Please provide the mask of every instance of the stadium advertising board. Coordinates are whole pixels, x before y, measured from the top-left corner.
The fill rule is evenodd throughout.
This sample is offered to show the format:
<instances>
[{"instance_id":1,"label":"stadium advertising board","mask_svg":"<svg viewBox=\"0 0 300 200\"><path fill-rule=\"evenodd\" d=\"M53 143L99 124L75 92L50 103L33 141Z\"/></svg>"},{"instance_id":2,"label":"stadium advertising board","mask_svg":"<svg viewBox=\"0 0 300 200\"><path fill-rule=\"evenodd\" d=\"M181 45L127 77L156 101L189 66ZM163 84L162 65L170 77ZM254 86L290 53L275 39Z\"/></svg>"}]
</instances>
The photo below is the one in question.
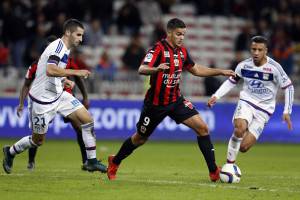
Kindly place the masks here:
<instances>
[{"instance_id":1,"label":"stadium advertising board","mask_svg":"<svg viewBox=\"0 0 300 200\"><path fill-rule=\"evenodd\" d=\"M135 126L140 114L140 109L142 105L142 101L110 100L91 100L90 111L94 117L95 129L97 135L97 139L124 139L131 135L135 130ZM212 109L207 109L205 102L194 102L194 104L209 127L211 132L212 138L219 141L227 141L231 135L233 130L232 123L232 117L235 107L235 103L219 103ZM30 133L28 126L29 121L27 109L25 107L22 117L18 118L16 114L16 108L19 101L15 98L0 98L0 138L19 138ZM276 111L267 125L260 139L261 142L283 142L300 143L300 124L296 123L296 119L300 119L300 105L294 105L292 118L294 123L294 127L293 131L288 131L286 124L282 122L282 115L283 105L277 105ZM158 140L195 140L195 135L192 130L183 125L177 125L171 118L166 118L155 131L151 138ZM76 137L74 132L70 124L65 124L58 114L50 126L47 135L47 139L72 139Z\"/></svg>"}]
</instances>

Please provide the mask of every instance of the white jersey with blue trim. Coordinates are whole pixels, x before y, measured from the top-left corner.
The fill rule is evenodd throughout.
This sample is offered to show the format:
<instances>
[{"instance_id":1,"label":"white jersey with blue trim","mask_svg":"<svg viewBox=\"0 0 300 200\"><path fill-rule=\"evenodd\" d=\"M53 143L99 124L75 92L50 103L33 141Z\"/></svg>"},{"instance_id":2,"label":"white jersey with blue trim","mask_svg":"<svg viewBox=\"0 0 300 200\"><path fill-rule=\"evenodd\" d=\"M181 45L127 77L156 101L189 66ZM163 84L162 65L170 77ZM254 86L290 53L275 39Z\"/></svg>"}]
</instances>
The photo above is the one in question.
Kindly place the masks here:
<instances>
[{"instance_id":1,"label":"white jersey with blue trim","mask_svg":"<svg viewBox=\"0 0 300 200\"><path fill-rule=\"evenodd\" d=\"M235 72L239 78L244 79L243 87L240 93L240 99L247 102L253 106L264 111L270 114L274 113L275 108L277 91L279 87L283 88L287 88L288 86L292 85L291 81L279 63L278 63L269 57L267 57L267 61L264 65L257 67L254 63L252 58L247 59L239 63L236 68ZM228 79L233 83L237 82L232 78Z\"/></svg>"},{"instance_id":2,"label":"white jersey with blue trim","mask_svg":"<svg viewBox=\"0 0 300 200\"><path fill-rule=\"evenodd\" d=\"M48 76L46 71L47 65L51 63L56 65L61 68L66 68L70 51L63 42L62 39L59 38L48 45L40 57L38 62L37 67L36 75L29 92L30 96L35 99L39 101L44 103L48 103L54 101L59 98L63 91L63 86L62 82L65 77L52 77Z\"/></svg>"}]
</instances>

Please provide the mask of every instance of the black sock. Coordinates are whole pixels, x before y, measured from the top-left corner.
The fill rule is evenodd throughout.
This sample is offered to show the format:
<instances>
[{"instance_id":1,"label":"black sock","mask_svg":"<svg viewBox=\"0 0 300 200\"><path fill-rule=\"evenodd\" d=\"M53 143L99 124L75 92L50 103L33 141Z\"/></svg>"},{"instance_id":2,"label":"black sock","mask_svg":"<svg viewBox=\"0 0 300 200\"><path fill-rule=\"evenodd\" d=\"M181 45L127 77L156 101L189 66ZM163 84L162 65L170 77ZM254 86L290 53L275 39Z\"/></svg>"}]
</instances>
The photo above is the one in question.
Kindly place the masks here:
<instances>
[{"instance_id":1,"label":"black sock","mask_svg":"<svg viewBox=\"0 0 300 200\"><path fill-rule=\"evenodd\" d=\"M118 165L120 164L122 160L129 156L138 146L135 146L132 142L131 137L124 141L124 142L116 156L114 158L113 162Z\"/></svg>"},{"instance_id":2,"label":"black sock","mask_svg":"<svg viewBox=\"0 0 300 200\"><path fill-rule=\"evenodd\" d=\"M209 171L210 172L214 172L217 168L215 161L215 159L214 148L209 135L205 135L207 136L199 136L197 137L198 145L204 157L208 167Z\"/></svg>"},{"instance_id":3,"label":"black sock","mask_svg":"<svg viewBox=\"0 0 300 200\"><path fill-rule=\"evenodd\" d=\"M29 155L28 159L29 157L28 162L35 162L35 158L37 150L38 147L30 147L28 150L28 157Z\"/></svg>"},{"instance_id":4,"label":"black sock","mask_svg":"<svg viewBox=\"0 0 300 200\"><path fill-rule=\"evenodd\" d=\"M85 145L82 137L81 131L79 132L75 131L77 132L77 141L79 145L82 159L82 163L84 164L86 162L87 158Z\"/></svg>"}]
</instances>

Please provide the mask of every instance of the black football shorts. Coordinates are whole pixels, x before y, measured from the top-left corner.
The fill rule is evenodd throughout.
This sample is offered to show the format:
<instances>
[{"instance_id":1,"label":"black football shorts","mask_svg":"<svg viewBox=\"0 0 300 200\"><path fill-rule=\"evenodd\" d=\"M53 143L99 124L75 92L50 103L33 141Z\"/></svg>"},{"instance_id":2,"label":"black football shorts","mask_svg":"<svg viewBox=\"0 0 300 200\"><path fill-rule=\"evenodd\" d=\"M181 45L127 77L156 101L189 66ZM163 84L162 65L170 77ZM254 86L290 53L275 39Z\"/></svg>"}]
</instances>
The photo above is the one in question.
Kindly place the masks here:
<instances>
[{"instance_id":1,"label":"black football shorts","mask_svg":"<svg viewBox=\"0 0 300 200\"><path fill-rule=\"evenodd\" d=\"M137 128L137 132L142 136L149 137L152 133L154 130L165 117L168 116L172 119L178 124L191 117L195 115L199 114L191 102L187 100L182 97L180 97L177 101L168 105L164 106L157 106L145 101L143 106L139 120L136 126Z\"/></svg>"}]
</instances>

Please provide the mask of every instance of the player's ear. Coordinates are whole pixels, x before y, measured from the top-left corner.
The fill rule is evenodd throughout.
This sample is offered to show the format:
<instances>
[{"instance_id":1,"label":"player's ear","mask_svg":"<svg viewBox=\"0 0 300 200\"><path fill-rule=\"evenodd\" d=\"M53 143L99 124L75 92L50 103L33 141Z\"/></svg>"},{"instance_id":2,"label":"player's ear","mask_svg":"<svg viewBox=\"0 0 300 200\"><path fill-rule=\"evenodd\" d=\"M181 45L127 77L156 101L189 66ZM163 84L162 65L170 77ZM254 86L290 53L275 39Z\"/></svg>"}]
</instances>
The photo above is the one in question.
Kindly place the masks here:
<instances>
[{"instance_id":1,"label":"player's ear","mask_svg":"<svg viewBox=\"0 0 300 200\"><path fill-rule=\"evenodd\" d=\"M65 34L67 35L65 36L70 36L71 35L71 31L70 30L66 30Z\"/></svg>"},{"instance_id":2,"label":"player's ear","mask_svg":"<svg viewBox=\"0 0 300 200\"><path fill-rule=\"evenodd\" d=\"M171 36L172 32L172 30L171 29L167 29L167 36Z\"/></svg>"}]
</instances>

